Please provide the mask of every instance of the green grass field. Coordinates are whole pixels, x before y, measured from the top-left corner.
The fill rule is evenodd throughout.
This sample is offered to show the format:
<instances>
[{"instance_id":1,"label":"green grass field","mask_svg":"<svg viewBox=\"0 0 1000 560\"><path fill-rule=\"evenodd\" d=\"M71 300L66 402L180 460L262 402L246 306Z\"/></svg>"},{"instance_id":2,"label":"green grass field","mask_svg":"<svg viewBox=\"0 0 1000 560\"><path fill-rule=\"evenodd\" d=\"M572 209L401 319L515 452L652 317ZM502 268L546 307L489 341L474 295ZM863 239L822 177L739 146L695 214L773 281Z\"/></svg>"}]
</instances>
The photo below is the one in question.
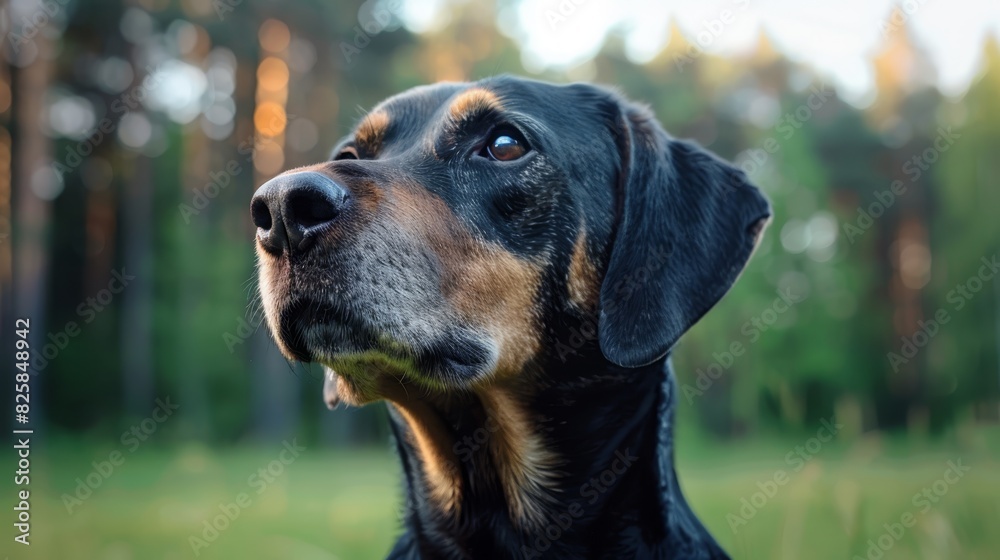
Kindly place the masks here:
<instances>
[{"instance_id":1,"label":"green grass field","mask_svg":"<svg viewBox=\"0 0 1000 560\"><path fill-rule=\"evenodd\" d=\"M280 457L281 446L214 450L199 446L171 449L138 447L105 479L94 472L93 461L106 461L113 448L100 449L69 443L34 449L32 469L32 520L30 548L13 543L11 535L4 540L4 554L10 558L142 560L161 559L352 559L383 558L398 530L398 495L397 464L388 450L345 451L308 448L270 480L250 476ZM809 440L680 445L679 471L688 497L703 520L735 558L779 559L867 557L868 540L882 537L883 559L996 558L1000 555L1000 455L995 434L978 433L957 443L898 443L868 436L849 445L828 443L807 462L788 461L786 455ZM205 520L220 514L219 504L238 504L241 492L247 495L237 517L195 553L189 537L203 537ZM69 514L62 497L89 475L101 484ZM738 524L742 497L758 503L760 509ZM945 477L948 460L971 467L961 478ZM926 486L937 501L926 508L912 500ZM2 499L9 518L14 498L8 485ZM780 470L786 473L776 491L767 483ZM899 524L898 538L888 534L884 524ZM772 489L773 497L753 496L761 486Z\"/></svg>"}]
</instances>

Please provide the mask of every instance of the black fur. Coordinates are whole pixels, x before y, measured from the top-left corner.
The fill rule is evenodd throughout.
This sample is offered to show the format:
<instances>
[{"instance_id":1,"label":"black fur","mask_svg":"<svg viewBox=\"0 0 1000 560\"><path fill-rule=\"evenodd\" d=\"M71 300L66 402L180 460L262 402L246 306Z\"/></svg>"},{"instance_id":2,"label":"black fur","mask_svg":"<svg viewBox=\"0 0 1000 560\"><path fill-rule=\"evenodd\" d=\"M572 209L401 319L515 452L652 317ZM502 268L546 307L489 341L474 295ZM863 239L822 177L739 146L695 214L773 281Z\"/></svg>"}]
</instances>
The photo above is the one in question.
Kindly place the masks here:
<instances>
[{"instance_id":1,"label":"black fur","mask_svg":"<svg viewBox=\"0 0 1000 560\"><path fill-rule=\"evenodd\" d=\"M577 215L584 215L593 245L611 255L602 287L599 325L558 308L548 310L552 321L547 362L537 365L546 386L530 403L555 454L564 461L558 492L552 492L549 521L538 536L522 534L512 524L496 480L463 504L463 517L457 528L440 518L422 493L414 452L397 430L397 445L406 474L407 531L394 548L389 558L728 558L687 506L674 473L672 427L675 382L666 354L677 338L724 295L750 256L758 229L771 213L766 202L741 173L691 143L670 139L646 112L609 91L585 85L569 85L554 95L550 85L503 78L486 83L509 104L511 99L524 104L549 136L535 139L534 149L542 149L562 163L570 202L560 206L558 222L571 231ZM469 401L449 418L458 442L476 436L486 414ZM614 465L617 452L638 457L603 493L586 484ZM515 252L540 241L557 246L557 260L568 257L571 246L564 240L523 239L492 230L494 237ZM563 291L561 275L553 274L551 291ZM465 476L466 487L488 474ZM584 513L576 517L568 513L575 502ZM575 335L585 342L577 349L570 342ZM470 470L489 470L491 466L475 464ZM615 211L615 197L621 197L622 210Z\"/></svg>"},{"instance_id":2,"label":"black fur","mask_svg":"<svg viewBox=\"0 0 1000 560\"><path fill-rule=\"evenodd\" d=\"M459 388L434 394L432 407L453 439L463 491L457 520L438 509L423 483L419 454L406 435L407 423L393 412L392 423L404 473L405 531L390 553L390 558L692 558L728 557L690 510L680 490L673 465L672 425L675 389L668 353L679 337L726 293L744 266L771 211L767 202L741 173L695 145L670 138L647 111L610 90L583 84L560 86L505 76L470 84L447 84L411 90L381 105L392 117L378 153L365 154L350 136L333 153L358 148L360 160L334 161L324 171L350 188L358 181L380 181L400 175L430 191L476 236L523 259L543 264L543 279L535 298L542 349L521 373L522 402L537 433L557 460L554 482L543 490L544 523L530 528L512 518L492 455L481 444L491 436L490 417L475 394L460 387L482 373L466 370L441 373ZM567 277L576 241L583 233L599 286L599 306L584 310L568 296ZM531 147L530 155L513 162L495 162L472 156L492 128L501 124L516 127ZM471 86L486 89L502 101L502 111L483 111L445 127L448 101ZM337 249L298 269L303 290L357 264ZM443 337L411 352L441 357L478 348L477 342ZM334 342L299 337L300 352L337 351ZM361 316L365 306L392 305L391 293L387 301L351 301ZM324 277L309 277L311 269L323 269ZM384 325L381 335L394 335Z\"/></svg>"}]
</instances>

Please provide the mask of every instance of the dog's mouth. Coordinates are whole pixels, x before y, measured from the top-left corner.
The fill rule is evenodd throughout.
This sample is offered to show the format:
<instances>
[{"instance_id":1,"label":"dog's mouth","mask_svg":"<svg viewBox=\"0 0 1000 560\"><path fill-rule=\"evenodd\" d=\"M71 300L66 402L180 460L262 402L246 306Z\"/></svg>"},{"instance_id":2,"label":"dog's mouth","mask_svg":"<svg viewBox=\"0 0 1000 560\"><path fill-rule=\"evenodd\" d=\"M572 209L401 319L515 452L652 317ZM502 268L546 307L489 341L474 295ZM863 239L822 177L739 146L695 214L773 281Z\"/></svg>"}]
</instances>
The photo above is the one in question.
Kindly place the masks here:
<instances>
[{"instance_id":1,"label":"dog's mouth","mask_svg":"<svg viewBox=\"0 0 1000 560\"><path fill-rule=\"evenodd\" d=\"M321 347L323 354L336 353L340 350L350 351L356 343L366 341L371 338L366 328L355 316L340 306L331 303L302 298L295 300L281 311L280 315L278 335L291 355L297 360L308 363L315 360ZM319 331L328 331L332 334L339 335L342 340L338 340L334 337L325 337L317 349L317 340Z\"/></svg>"},{"instance_id":2,"label":"dog's mouth","mask_svg":"<svg viewBox=\"0 0 1000 560\"><path fill-rule=\"evenodd\" d=\"M362 314L334 303L299 297L280 312L279 336L290 355L301 362L318 362L328 370L327 377L341 379L340 385L366 397L351 400L368 400L378 395L383 380L395 383L414 381L426 389L445 389L465 386L491 370L496 361L495 350L482 334L472 329L456 325L449 326L428 339L405 343L402 334L374 329Z\"/></svg>"}]
</instances>

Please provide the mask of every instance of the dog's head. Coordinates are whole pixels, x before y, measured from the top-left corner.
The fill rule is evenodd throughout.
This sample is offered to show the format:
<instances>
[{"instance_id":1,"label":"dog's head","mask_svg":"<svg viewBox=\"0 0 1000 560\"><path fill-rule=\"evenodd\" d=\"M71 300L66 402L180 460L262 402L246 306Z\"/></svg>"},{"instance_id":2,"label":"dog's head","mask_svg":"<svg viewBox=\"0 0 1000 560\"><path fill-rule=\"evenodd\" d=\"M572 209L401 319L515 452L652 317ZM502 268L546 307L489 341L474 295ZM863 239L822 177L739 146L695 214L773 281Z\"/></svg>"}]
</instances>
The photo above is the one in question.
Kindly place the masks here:
<instances>
[{"instance_id":1,"label":"dog's head","mask_svg":"<svg viewBox=\"0 0 1000 560\"><path fill-rule=\"evenodd\" d=\"M503 76L469 84L443 84L412 89L379 104L333 152L330 161L285 172L259 188L250 206L257 231L260 289L268 324L282 352L290 359L319 362L339 375L338 398L357 404L388 397L404 383L417 383L425 392L464 389L521 372L553 353L552 333L569 318L592 317L598 326L593 343L608 361L623 367L638 367L662 358L681 334L721 298L743 268L770 213L768 203L740 172L694 145L668 137L648 111L603 88L579 84L561 86Z\"/></svg>"}]
</instances>

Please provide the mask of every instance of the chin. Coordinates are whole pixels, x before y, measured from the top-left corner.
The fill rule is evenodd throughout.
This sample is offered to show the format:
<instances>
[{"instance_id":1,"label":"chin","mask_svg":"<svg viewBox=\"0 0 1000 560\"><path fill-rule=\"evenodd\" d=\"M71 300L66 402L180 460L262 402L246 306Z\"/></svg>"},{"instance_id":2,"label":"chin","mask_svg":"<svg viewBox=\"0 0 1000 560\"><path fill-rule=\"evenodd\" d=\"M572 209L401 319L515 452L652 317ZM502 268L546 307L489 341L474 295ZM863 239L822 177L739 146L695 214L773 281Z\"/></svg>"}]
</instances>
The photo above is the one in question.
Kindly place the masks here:
<instances>
[{"instance_id":1,"label":"chin","mask_svg":"<svg viewBox=\"0 0 1000 560\"><path fill-rule=\"evenodd\" d=\"M484 333L476 329L457 325L449 326L429 340L420 340L416 333L398 332L382 332L364 323L364 312L353 312L336 305L298 302L289 306L277 314L280 326L276 337L279 347L289 359L306 363L316 362L322 365L326 374L325 397L330 404L330 390L337 393L337 402L353 405L362 405L381 400L395 400L415 394L442 393L470 388L490 379L498 363L497 345Z\"/></svg>"}]
</instances>

